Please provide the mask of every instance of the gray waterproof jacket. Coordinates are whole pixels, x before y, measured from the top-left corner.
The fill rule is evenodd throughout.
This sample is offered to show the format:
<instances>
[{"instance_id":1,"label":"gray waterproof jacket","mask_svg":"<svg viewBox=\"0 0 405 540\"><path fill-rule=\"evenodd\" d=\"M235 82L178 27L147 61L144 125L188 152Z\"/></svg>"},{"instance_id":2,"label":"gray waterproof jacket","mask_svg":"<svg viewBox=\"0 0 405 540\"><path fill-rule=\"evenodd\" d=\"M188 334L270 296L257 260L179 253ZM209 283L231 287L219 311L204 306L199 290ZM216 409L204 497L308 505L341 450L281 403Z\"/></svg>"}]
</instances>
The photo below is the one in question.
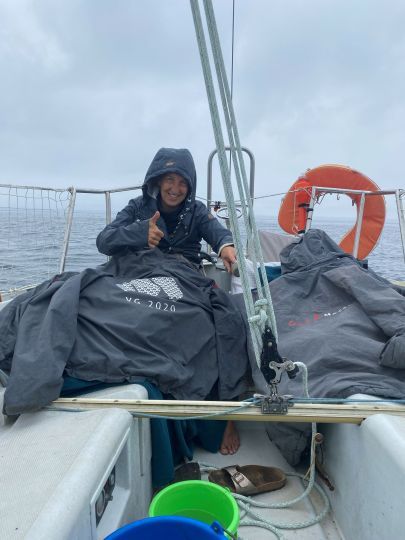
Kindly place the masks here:
<instances>
[{"instance_id":1,"label":"gray waterproof jacket","mask_svg":"<svg viewBox=\"0 0 405 540\"><path fill-rule=\"evenodd\" d=\"M320 398L345 398L358 393L387 398L405 398L405 298L387 280L364 268L352 257L343 252L340 247L321 230L311 229L299 241L284 248L281 253L282 276L271 282L270 287L276 315L280 354L288 359L305 363L308 369L309 396ZM293 465L297 463L308 441L311 427L306 424L289 425L272 423L266 428L272 440L279 446L287 460ZM279 392L299 397L304 396L302 373L294 379L283 377L279 386Z\"/></svg>"},{"instance_id":2,"label":"gray waterproof jacket","mask_svg":"<svg viewBox=\"0 0 405 540\"><path fill-rule=\"evenodd\" d=\"M138 251L148 248L148 242L149 220L158 209L156 199L158 192L157 181L162 175L173 172L182 176L189 184L189 193L179 216L179 224L173 237L169 236L165 222L161 216L157 222L157 226L163 231L164 235L158 246L163 252L172 253L180 253L196 264L200 263L201 238L210 244L215 252L219 254L222 247L233 243L231 232L220 224L218 220L211 214L203 203L195 200L197 180L193 158L187 149L162 148L157 153L148 169L142 189L143 195L129 201L128 205L118 213L116 219L102 230L97 238L96 244L99 251L107 255L121 253L127 250Z\"/></svg>"},{"instance_id":3,"label":"gray waterproof jacket","mask_svg":"<svg viewBox=\"0 0 405 540\"><path fill-rule=\"evenodd\" d=\"M246 334L243 318L229 295L214 286L214 282L198 272L189 263L155 249L114 257L105 265L46 283L14 300L0 312L0 369L10 374L4 398L4 409L7 414L17 414L38 409L58 397L66 374L79 379L112 383L142 381L146 379L156 384L163 393L171 394L177 399L204 399L218 380L219 399L232 399L247 388L244 378L248 365Z\"/></svg>"}]
</instances>

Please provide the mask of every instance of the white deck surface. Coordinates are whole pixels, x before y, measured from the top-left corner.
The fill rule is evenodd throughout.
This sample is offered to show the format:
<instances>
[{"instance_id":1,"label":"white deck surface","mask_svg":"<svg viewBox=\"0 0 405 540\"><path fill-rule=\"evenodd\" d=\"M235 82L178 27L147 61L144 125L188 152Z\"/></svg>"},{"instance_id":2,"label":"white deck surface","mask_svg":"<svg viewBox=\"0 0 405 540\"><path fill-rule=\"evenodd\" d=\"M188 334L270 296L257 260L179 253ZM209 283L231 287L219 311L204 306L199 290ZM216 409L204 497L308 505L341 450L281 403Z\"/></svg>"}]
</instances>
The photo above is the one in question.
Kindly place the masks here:
<instances>
[{"instance_id":1,"label":"white deck surface","mask_svg":"<svg viewBox=\"0 0 405 540\"><path fill-rule=\"evenodd\" d=\"M265 429L265 424L260 422L239 422L238 427L241 437L241 446L238 452L232 456L223 456L219 454L213 454L200 449L196 450L194 460L211 464L218 467L234 464L243 465L254 464L279 467L287 473L294 471L284 459L278 450L269 439ZM307 499L288 509L273 510L269 509L256 509L258 513L273 523L292 523L300 521L307 521L314 514L313 501L319 507L319 496L315 493L312 502ZM295 530L282 530L284 539L317 540L343 540L332 518L329 513L321 524L317 524L307 528ZM281 502L296 498L304 489L300 479L293 477L287 477L287 483L282 489L268 493L254 496L254 500L262 502ZM273 533L262 528L252 527L240 527L238 531L239 538L243 540L267 540L275 537Z\"/></svg>"},{"instance_id":2,"label":"white deck surface","mask_svg":"<svg viewBox=\"0 0 405 540\"><path fill-rule=\"evenodd\" d=\"M2 487L0 499L0 540L52 540L56 538L66 540L96 540L91 534L93 519L91 501L99 492L112 457L122 448L127 439L132 419L126 411L112 410L81 413L59 413L47 411L22 415L0 438L0 483ZM131 497L128 480L122 479L122 497L126 499ZM115 491L119 492L120 484Z\"/></svg>"}]
</instances>

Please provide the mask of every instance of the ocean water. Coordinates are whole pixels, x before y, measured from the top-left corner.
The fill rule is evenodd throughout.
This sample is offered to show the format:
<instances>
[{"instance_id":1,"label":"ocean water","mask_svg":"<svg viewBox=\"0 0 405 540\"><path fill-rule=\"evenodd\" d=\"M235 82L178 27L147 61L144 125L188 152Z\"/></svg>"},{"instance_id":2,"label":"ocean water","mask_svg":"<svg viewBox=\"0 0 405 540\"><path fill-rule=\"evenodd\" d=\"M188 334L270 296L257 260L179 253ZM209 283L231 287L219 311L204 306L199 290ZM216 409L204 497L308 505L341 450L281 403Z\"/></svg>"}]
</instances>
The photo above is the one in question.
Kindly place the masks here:
<instances>
[{"instance_id":1,"label":"ocean water","mask_svg":"<svg viewBox=\"0 0 405 540\"><path fill-rule=\"evenodd\" d=\"M405 280L405 264L398 221L393 219L387 219L381 236L377 245L367 259L369 268L388 279L397 280ZM319 218L315 216L312 223L312 227L324 230L335 242L339 243L339 241L344 235L353 225L348 223L346 219L338 218L334 217L328 218L323 217ZM280 232L277 219L273 217L267 218L263 216L257 216L257 226L261 229Z\"/></svg>"},{"instance_id":2,"label":"ocean water","mask_svg":"<svg viewBox=\"0 0 405 540\"><path fill-rule=\"evenodd\" d=\"M39 210L26 209L18 212L0 207L0 289L5 297L8 291L35 283L40 283L59 272L59 261L63 239L66 208L59 212L53 208ZM78 271L104 263L107 257L98 253L95 242L98 233L104 227L105 218L102 212L82 212L75 212L66 263L65 270ZM369 267L387 279L405 280L405 266L398 222L394 220L388 220L379 243L368 259ZM337 243L349 227L345 219L323 218L313 222L313 226L325 230ZM280 232L275 216L256 215L257 228L271 231Z\"/></svg>"}]
</instances>

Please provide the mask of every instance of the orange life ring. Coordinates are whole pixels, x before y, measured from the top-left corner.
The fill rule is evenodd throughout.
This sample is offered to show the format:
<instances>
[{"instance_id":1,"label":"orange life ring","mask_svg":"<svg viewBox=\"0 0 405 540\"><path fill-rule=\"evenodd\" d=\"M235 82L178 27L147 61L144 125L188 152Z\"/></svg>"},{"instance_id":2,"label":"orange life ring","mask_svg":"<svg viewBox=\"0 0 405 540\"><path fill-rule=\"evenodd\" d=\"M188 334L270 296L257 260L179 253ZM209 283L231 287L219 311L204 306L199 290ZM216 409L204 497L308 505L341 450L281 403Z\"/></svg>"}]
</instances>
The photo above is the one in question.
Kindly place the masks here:
<instances>
[{"instance_id":1,"label":"orange life ring","mask_svg":"<svg viewBox=\"0 0 405 540\"><path fill-rule=\"evenodd\" d=\"M293 184L281 204L278 216L279 226L288 233L296 234L304 231L307 219L307 211L310 202L312 186L334 188L373 191L380 191L379 187L367 176L346 166L340 165L324 165L310 169ZM384 225L386 212L384 195L366 196L357 258L362 259L366 258L378 242ZM356 230L356 223L342 238L339 245L346 253L352 253L353 249ZM358 215L361 198L361 194L348 194L348 195L356 205ZM317 191L317 199L325 193Z\"/></svg>"}]
</instances>

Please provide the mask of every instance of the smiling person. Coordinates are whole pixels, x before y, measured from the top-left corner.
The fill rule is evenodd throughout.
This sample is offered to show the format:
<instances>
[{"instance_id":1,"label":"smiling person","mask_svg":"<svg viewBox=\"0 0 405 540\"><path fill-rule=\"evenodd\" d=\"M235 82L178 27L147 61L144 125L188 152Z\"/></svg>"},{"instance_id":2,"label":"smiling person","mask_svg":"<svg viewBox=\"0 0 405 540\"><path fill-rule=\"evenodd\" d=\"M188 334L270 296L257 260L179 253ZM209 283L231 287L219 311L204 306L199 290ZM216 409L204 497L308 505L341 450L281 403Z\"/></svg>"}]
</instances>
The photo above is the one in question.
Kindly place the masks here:
<instances>
[{"instance_id":1,"label":"smiling person","mask_svg":"<svg viewBox=\"0 0 405 540\"><path fill-rule=\"evenodd\" d=\"M200 265L201 240L204 239L222 259L226 269L230 273L232 264L236 261L235 251L231 232L219 223L202 202L195 200L196 190L196 171L191 153L186 149L161 148L155 156L147 172L142 188L143 194L135 199L130 200L127 206L119 212L115 220L101 231L96 240L99 251L107 255L117 254L127 249L135 251L157 247L165 253L181 254L196 265Z\"/></svg>"},{"instance_id":2,"label":"smiling person","mask_svg":"<svg viewBox=\"0 0 405 540\"><path fill-rule=\"evenodd\" d=\"M102 254L111 255L123 253L128 249L134 251L159 248L162 252L183 256L198 267L201 262L201 240L204 239L222 259L225 267L229 273L236 259L231 232L220 224L201 201L195 201L196 189L196 171L191 153L186 149L161 148L155 156L147 172L142 188L143 195L129 201L128 205L118 213L116 219L102 230L96 240L98 249ZM222 454L234 454L238 449L240 444L239 435L234 422L224 422L222 441L219 449Z\"/></svg>"}]
</instances>

